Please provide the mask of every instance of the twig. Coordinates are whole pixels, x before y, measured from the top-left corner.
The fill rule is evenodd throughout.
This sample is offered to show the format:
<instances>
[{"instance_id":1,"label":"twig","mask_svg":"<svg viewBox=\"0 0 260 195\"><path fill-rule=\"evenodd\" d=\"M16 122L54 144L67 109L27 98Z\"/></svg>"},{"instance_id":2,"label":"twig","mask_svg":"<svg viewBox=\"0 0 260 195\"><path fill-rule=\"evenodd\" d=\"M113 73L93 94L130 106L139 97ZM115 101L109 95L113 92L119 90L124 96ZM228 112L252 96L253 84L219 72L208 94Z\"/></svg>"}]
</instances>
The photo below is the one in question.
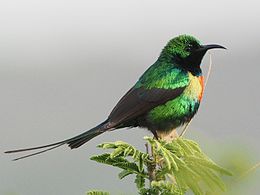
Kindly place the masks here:
<instances>
[{"instance_id":1,"label":"twig","mask_svg":"<svg viewBox=\"0 0 260 195\"><path fill-rule=\"evenodd\" d=\"M241 175L238 179L239 180L241 180L242 179L255 170L260 167L260 162L258 162L258 163L254 165L254 166L250 168Z\"/></svg>"},{"instance_id":2,"label":"twig","mask_svg":"<svg viewBox=\"0 0 260 195\"><path fill-rule=\"evenodd\" d=\"M149 185L151 189L152 185L151 187L152 181L156 180L155 174L156 170L156 164L154 163L148 163L147 165L147 169L149 177ZM149 157L150 155L152 159L155 159L153 149L151 145L151 155L149 152L149 147L148 143L145 144L147 154L149 154Z\"/></svg>"},{"instance_id":3,"label":"twig","mask_svg":"<svg viewBox=\"0 0 260 195\"><path fill-rule=\"evenodd\" d=\"M212 55L209 51L209 66L206 78L204 88L205 91L205 88L208 82L208 80L210 76L212 65Z\"/></svg>"}]
</instances>

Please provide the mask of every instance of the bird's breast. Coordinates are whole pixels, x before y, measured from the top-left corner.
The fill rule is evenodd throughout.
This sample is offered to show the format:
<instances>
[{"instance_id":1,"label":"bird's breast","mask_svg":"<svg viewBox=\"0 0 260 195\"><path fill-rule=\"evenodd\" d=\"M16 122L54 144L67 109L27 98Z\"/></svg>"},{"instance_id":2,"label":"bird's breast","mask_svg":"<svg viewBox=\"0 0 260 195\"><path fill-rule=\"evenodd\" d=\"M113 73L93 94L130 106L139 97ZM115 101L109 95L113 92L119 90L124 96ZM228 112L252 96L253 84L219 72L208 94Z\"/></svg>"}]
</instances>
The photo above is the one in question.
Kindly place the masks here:
<instances>
[{"instance_id":1,"label":"bird's breast","mask_svg":"<svg viewBox=\"0 0 260 195\"><path fill-rule=\"evenodd\" d=\"M194 76L189 72L189 83L181 95L174 99L167 102L163 105L157 107L153 109L149 112L147 116L147 120L151 122L152 126L150 129L152 128L164 130L175 128L187 122L194 116L198 109L203 93L203 78L201 75L200 77Z\"/></svg>"},{"instance_id":2,"label":"bird's breast","mask_svg":"<svg viewBox=\"0 0 260 195\"><path fill-rule=\"evenodd\" d=\"M188 73L189 75L189 80L190 80L189 84L186 88L183 93L183 95L188 97L189 98L195 100L199 100L200 102L203 96L204 88L204 77L202 76L195 76L190 73Z\"/></svg>"}]
</instances>

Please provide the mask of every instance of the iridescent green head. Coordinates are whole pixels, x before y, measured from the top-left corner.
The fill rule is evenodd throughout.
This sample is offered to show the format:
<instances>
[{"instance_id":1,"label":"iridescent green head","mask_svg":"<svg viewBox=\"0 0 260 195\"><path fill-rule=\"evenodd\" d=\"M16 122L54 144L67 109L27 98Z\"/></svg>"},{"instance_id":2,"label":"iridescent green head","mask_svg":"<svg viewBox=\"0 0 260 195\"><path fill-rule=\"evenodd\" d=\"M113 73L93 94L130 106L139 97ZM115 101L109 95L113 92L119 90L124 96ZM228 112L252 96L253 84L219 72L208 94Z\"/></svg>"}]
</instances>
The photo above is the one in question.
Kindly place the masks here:
<instances>
[{"instance_id":1,"label":"iridescent green head","mask_svg":"<svg viewBox=\"0 0 260 195\"><path fill-rule=\"evenodd\" d=\"M208 45L202 45L199 40L189 35L181 35L179 36L174 38L169 41L162 51L160 56L159 59L170 61L181 66L190 71L194 71L201 68L200 67L201 61L207 50L217 48L226 49L223 46L214 44Z\"/></svg>"},{"instance_id":2,"label":"iridescent green head","mask_svg":"<svg viewBox=\"0 0 260 195\"><path fill-rule=\"evenodd\" d=\"M184 58L190 55L193 48L199 48L200 46L200 41L193 37L189 35L181 35L179 36L174 38L169 41L162 51L162 55L174 56L178 56L182 58Z\"/></svg>"}]
</instances>

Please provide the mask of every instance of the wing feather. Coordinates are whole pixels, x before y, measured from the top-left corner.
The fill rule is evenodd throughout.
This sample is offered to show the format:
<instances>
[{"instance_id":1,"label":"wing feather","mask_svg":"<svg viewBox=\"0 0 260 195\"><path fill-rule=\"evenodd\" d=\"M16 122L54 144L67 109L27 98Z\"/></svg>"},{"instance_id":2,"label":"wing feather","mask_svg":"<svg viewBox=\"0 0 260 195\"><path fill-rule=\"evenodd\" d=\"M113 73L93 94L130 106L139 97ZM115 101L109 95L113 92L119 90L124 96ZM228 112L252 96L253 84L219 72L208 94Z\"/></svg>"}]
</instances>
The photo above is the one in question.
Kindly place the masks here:
<instances>
[{"instance_id":1,"label":"wing feather","mask_svg":"<svg viewBox=\"0 0 260 195\"><path fill-rule=\"evenodd\" d=\"M174 89L162 89L154 88L156 89L135 88L133 87L124 95L112 111L108 118L109 122L110 122L115 126L116 126L131 120L146 113L157 106L165 103L170 100L174 99L177 97L184 91L185 87L182 87Z\"/></svg>"},{"instance_id":2,"label":"wing feather","mask_svg":"<svg viewBox=\"0 0 260 195\"><path fill-rule=\"evenodd\" d=\"M145 114L157 106L165 104L167 101L172 100L179 96L189 84L189 77L187 71L175 66L171 63L163 63L158 61L153 65L141 76L139 80L121 99L114 108L108 118L109 122L115 127L123 124Z\"/></svg>"}]
</instances>

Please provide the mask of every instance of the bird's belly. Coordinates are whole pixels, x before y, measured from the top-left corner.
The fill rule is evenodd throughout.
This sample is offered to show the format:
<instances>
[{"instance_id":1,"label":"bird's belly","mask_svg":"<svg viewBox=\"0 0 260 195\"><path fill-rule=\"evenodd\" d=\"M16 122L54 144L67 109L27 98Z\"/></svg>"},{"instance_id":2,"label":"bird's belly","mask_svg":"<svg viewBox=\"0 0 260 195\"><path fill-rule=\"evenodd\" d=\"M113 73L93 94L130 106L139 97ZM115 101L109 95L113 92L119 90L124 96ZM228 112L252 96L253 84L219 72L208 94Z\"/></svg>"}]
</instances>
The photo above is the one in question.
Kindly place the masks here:
<instances>
[{"instance_id":1,"label":"bird's belly","mask_svg":"<svg viewBox=\"0 0 260 195\"><path fill-rule=\"evenodd\" d=\"M153 130L157 130L167 131L182 125L190 120L195 114L198 110L203 91L203 86L200 78L190 75L190 83L180 96L175 99L171 100L167 102L163 105L156 107L147 113L146 119L149 124L148 129Z\"/></svg>"},{"instance_id":2,"label":"bird's belly","mask_svg":"<svg viewBox=\"0 0 260 195\"><path fill-rule=\"evenodd\" d=\"M180 97L174 100L169 101L165 104L161 106L159 106L150 111L147 116L147 121L149 121L150 127L147 127L150 129L168 131L166 130L171 130L187 122L194 116L198 109L199 105L199 101L195 100L192 100L186 97L180 96Z\"/></svg>"}]
</instances>

